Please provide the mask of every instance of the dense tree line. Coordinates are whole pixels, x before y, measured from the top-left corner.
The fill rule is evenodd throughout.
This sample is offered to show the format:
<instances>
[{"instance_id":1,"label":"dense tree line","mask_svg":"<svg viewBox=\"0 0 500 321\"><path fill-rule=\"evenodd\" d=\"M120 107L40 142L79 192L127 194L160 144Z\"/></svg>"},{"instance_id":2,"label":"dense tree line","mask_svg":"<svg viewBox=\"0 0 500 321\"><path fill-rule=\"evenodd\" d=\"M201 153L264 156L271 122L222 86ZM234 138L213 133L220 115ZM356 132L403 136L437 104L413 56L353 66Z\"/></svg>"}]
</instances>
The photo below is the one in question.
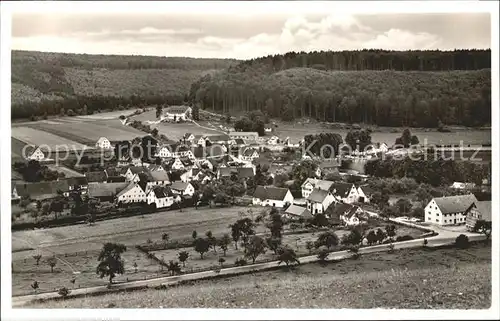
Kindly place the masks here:
<instances>
[{"instance_id":1,"label":"dense tree line","mask_svg":"<svg viewBox=\"0 0 500 321\"><path fill-rule=\"evenodd\" d=\"M18 172L22 175L24 181L29 182L54 181L65 177L65 173L60 173L56 171L50 170L46 165L42 165L37 161L31 160L27 162L17 162L13 164L13 169Z\"/></svg>"},{"instance_id":2,"label":"dense tree line","mask_svg":"<svg viewBox=\"0 0 500 321\"><path fill-rule=\"evenodd\" d=\"M491 165L464 161L438 159L427 159L426 161L422 155L422 159L413 159L408 158L400 159L378 159L367 162L365 166L365 174L377 177L413 178L418 184L423 183L435 186L449 185L455 182L472 182L478 185L482 185L482 179L488 177L491 170Z\"/></svg>"},{"instance_id":3,"label":"dense tree line","mask_svg":"<svg viewBox=\"0 0 500 321\"><path fill-rule=\"evenodd\" d=\"M439 123L471 126L491 123L491 73L489 69L489 51L470 51L465 54L461 51L455 52L431 52L435 59L443 62L434 64L441 67L420 69L411 67L415 63L420 67L420 59L409 58L408 68L395 68L375 67L372 63L360 68L339 68L335 67L319 69L311 67L315 64L297 65L298 57L320 57L324 55L324 60L331 60L331 52L302 54L293 56L289 54L245 62L226 71L206 75L192 84L189 97L191 101L199 103L202 109L210 109L223 112L260 110L273 117L279 117L285 120L291 120L301 117L309 117L324 121L361 122L386 126L406 126L437 127ZM396 53L403 57L420 56L417 52ZM273 61L283 61L281 68L275 68ZM422 57L432 54L425 51ZM445 62L450 61L449 66Z\"/></svg>"}]
</instances>

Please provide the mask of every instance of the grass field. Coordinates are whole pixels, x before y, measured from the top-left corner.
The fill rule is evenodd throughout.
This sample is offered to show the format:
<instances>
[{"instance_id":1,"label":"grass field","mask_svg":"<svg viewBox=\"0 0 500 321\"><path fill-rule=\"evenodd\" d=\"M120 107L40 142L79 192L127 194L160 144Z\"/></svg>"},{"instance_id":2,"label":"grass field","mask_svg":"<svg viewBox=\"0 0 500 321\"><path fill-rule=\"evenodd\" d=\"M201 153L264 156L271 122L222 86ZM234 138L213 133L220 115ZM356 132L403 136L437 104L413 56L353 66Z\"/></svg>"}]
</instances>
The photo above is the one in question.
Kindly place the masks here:
<instances>
[{"instance_id":1,"label":"grass field","mask_svg":"<svg viewBox=\"0 0 500 321\"><path fill-rule=\"evenodd\" d=\"M45 145L52 150L58 150L58 146L68 146L72 149L79 150L88 148L88 146L73 140L66 138L60 137L48 132L28 127L12 127L12 131L11 133L12 137L21 141L27 144L39 146L40 145Z\"/></svg>"},{"instance_id":2,"label":"grass field","mask_svg":"<svg viewBox=\"0 0 500 321\"><path fill-rule=\"evenodd\" d=\"M325 266L314 264L303 265L291 271L282 270L263 272L226 278L193 282L164 290L151 289L117 293L100 296L33 303L30 307L37 308L106 308L112 305L117 308L348 308L453 309L488 309L491 304L491 246L476 245L466 250L449 249L431 250L427 251L419 249L397 251L392 254L382 252L363 256L357 260L346 260L339 262L332 262Z\"/></svg>"},{"instance_id":3,"label":"grass field","mask_svg":"<svg viewBox=\"0 0 500 321\"><path fill-rule=\"evenodd\" d=\"M414 129L410 131L419 138L419 142L423 144L425 139L427 139L427 144L459 144L462 140L465 145L472 144L491 144L491 130L459 130L448 133L433 131L427 131L420 129ZM276 129L274 134L282 138L290 137L293 142L299 142L305 135L312 134L318 134L324 132L332 132L340 134L344 139L348 131L344 129L335 129L323 128L318 124L313 123L309 124L280 124ZM376 131L371 133L372 142L385 142L390 146L395 143L396 138L401 137L402 129L398 129L398 132Z\"/></svg>"}]
</instances>

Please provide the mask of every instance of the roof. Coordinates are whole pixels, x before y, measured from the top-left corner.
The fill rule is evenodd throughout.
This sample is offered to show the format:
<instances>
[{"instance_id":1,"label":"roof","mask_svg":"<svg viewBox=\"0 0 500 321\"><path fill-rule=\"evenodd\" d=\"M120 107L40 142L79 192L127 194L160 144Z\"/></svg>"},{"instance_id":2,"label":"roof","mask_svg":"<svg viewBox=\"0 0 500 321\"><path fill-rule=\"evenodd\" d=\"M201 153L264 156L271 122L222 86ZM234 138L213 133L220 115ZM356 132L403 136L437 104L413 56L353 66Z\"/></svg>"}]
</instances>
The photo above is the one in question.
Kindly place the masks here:
<instances>
[{"instance_id":1,"label":"roof","mask_svg":"<svg viewBox=\"0 0 500 321\"><path fill-rule=\"evenodd\" d=\"M185 133L183 136L183 138L187 139L188 138L193 134L191 133L187 132L189 133Z\"/></svg>"},{"instance_id":2,"label":"roof","mask_svg":"<svg viewBox=\"0 0 500 321\"><path fill-rule=\"evenodd\" d=\"M172 192L170 188L161 186L156 186L150 191L152 192L156 195L154 196L159 199L164 198L171 196L172 196Z\"/></svg>"},{"instance_id":3,"label":"roof","mask_svg":"<svg viewBox=\"0 0 500 321\"><path fill-rule=\"evenodd\" d=\"M111 176L119 176L120 172L115 168L113 167L109 167L111 168L108 168L104 170L105 172L108 177Z\"/></svg>"},{"instance_id":4,"label":"roof","mask_svg":"<svg viewBox=\"0 0 500 321\"><path fill-rule=\"evenodd\" d=\"M209 135L205 136L211 141L209 142L218 142L220 141L225 142L229 140L229 135L225 134L215 134L213 135Z\"/></svg>"},{"instance_id":5,"label":"roof","mask_svg":"<svg viewBox=\"0 0 500 321\"><path fill-rule=\"evenodd\" d=\"M105 172L103 171L95 171L93 172L89 172L85 173L85 177L86 177L88 182L104 182L107 180L107 176Z\"/></svg>"},{"instance_id":6,"label":"roof","mask_svg":"<svg viewBox=\"0 0 500 321\"><path fill-rule=\"evenodd\" d=\"M372 195L375 191L374 189L367 185L363 185L365 186L359 186L365 195Z\"/></svg>"},{"instance_id":7,"label":"roof","mask_svg":"<svg viewBox=\"0 0 500 321\"><path fill-rule=\"evenodd\" d=\"M170 186L171 189L174 190L183 191L188 187L189 183L187 182L175 181L177 182L173 182Z\"/></svg>"},{"instance_id":8,"label":"roof","mask_svg":"<svg viewBox=\"0 0 500 321\"><path fill-rule=\"evenodd\" d=\"M353 216L357 211L359 207L355 205L344 203L339 203L332 207L331 214L331 216L335 218L342 216L349 218Z\"/></svg>"},{"instance_id":9,"label":"roof","mask_svg":"<svg viewBox=\"0 0 500 321\"><path fill-rule=\"evenodd\" d=\"M244 140L240 138L236 138L235 141L236 145L243 145L245 144Z\"/></svg>"},{"instance_id":10,"label":"roof","mask_svg":"<svg viewBox=\"0 0 500 321\"><path fill-rule=\"evenodd\" d=\"M492 212L491 201L479 201L475 203L477 210L481 213L482 217L482 220L488 221L492 221Z\"/></svg>"},{"instance_id":11,"label":"roof","mask_svg":"<svg viewBox=\"0 0 500 321\"><path fill-rule=\"evenodd\" d=\"M206 148L206 156L209 157L222 157L227 154L226 153L223 149L221 145L216 144Z\"/></svg>"},{"instance_id":12,"label":"roof","mask_svg":"<svg viewBox=\"0 0 500 321\"><path fill-rule=\"evenodd\" d=\"M354 184L348 183L334 183L332 187L334 191L334 194L343 197L347 197L353 185Z\"/></svg>"},{"instance_id":13,"label":"roof","mask_svg":"<svg viewBox=\"0 0 500 321\"><path fill-rule=\"evenodd\" d=\"M340 166L339 162L335 159L331 159L333 160L323 161L323 162L319 164L319 168L321 169L338 168Z\"/></svg>"},{"instance_id":14,"label":"roof","mask_svg":"<svg viewBox=\"0 0 500 321\"><path fill-rule=\"evenodd\" d=\"M254 177L255 175L253 169L254 168L246 167L224 167L219 169L219 173L220 177L227 177L232 175L232 173L236 173L240 179L243 178L247 178Z\"/></svg>"},{"instance_id":15,"label":"roof","mask_svg":"<svg viewBox=\"0 0 500 321\"><path fill-rule=\"evenodd\" d=\"M154 171L149 173L150 175L151 181L155 181L153 182L160 181L169 181L169 177L167 173L164 171Z\"/></svg>"},{"instance_id":16,"label":"roof","mask_svg":"<svg viewBox=\"0 0 500 321\"><path fill-rule=\"evenodd\" d=\"M125 182L126 180L127 179L123 176L108 176L107 178L107 182L110 183L114 183Z\"/></svg>"},{"instance_id":17,"label":"roof","mask_svg":"<svg viewBox=\"0 0 500 321\"><path fill-rule=\"evenodd\" d=\"M258 133L256 132L245 132L233 131L235 132L230 132L229 135L230 137L237 136L245 135L258 136Z\"/></svg>"},{"instance_id":18,"label":"roof","mask_svg":"<svg viewBox=\"0 0 500 321\"><path fill-rule=\"evenodd\" d=\"M309 194L309 195L306 199L310 201L315 202L322 203L327 196L328 196L329 192L327 191L316 188Z\"/></svg>"},{"instance_id":19,"label":"roof","mask_svg":"<svg viewBox=\"0 0 500 321\"><path fill-rule=\"evenodd\" d=\"M88 185L88 181L86 177L84 176L80 176L82 177L69 177L65 179L67 181L68 185L74 186L77 185Z\"/></svg>"},{"instance_id":20,"label":"roof","mask_svg":"<svg viewBox=\"0 0 500 321\"><path fill-rule=\"evenodd\" d=\"M122 182L120 183L95 183L89 184L88 189L88 193L90 197L110 197L117 194L129 185L129 183Z\"/></svg>"},{"instance_id":21,"label":"roof","mask_svg":"<svg viewBox=\"0 0 500 321\"><path fill-rule=\"evenodd\" d=\"M184 166L192 166L195 164L191 161L192 160L186 157L182 157L184 158L180 158L180 160Z\"/></svg>"},{"instance_id":22,"label":"roof","mask_svg":"<svg viewBox=\"0 0 500 321\"><path fill-rule=\"evenodd\" d=\"M248 148L244 150L243 155L244 156L248 157L252 156L256 151L257 153L256 149L252 148Z\"/></svg>"},{"instance_id":23,"label":"roof","mask_svg":"<svg viewBox=\"0 0 500 321\"><path fill-rule=\"evenodd\" d=\"M470 207L472 203L479 202L473 194L469 194L467 195L462 195L445 197L435 198L433 199L443 214L454 213L464 212Z\"/></svg>"},{"instance_id":24,"label":"roof","mask_svg":"<svg viewBox=\"0 0 500 321\"><path fill-rule=\"evenodd\" d=\"M39 199L52 198L58 196L58 191L65 192L69 192L69 185L67 180L58 180L60 181L55 181L32 183L19 183L15 185L17 193L21 197L27 196L33 199Z\"/></svg>"},{"instance_id":25,"label":"roof","mask_svg":"<svg viewBox=\"0 0 500 321\"><path fill-rule=\"evenodd\" d=\"M286 209L285 213L293 215L300 216L306 218L312 217L312 216L309 210L306 208L298 206L292 204Z\"/></svg>"},{"instance_id":26,"label":"roof","mask_svg":"<svg viewBox=\"0 0 500 321\"><path fill-rule=\"evenodd\" d=\"M132 174L136 174L141 173L148 172L148 169L146 167L140 166L133 166L129 167L129 168L132 173Z\"/></svg>"},{"instance_id":27,"label":"roof","mask_svg":"<svg viewBox=\"0 0 500 321\"><path fill-rule=\"evenodd\" d=\"M171 106L163 109L164 113L181 114L186 112L186 111L191 108L188 106Z\"/></svg>"},{"instance_id":28,"label":"roof","mask_svg":"<svg viewBox=\"0 0 500 321\"><path fill-rule=\"evenodd\" d=\"M137 184L133 182L130 182L127 186L120 191L116 196L118 197L126 193L131 190L137 186Z\"/></svg>"},{"instance_id":29,"label":"roof","mask_svg":"<svg viewBox=\"0 0 500 321\"><path fill-rule=\"evenodd\" d=\"M164 170L163 166L161 165L157 165L155 164L150 166L149 165L148 170L152 172L155 171L160 171Z\"/></svg>"},{"instance_id":30,"label":"roof","mask_svg":"<svg viewBox=\"0 0 500 321\"><path fill-rule=\"evenodd\" d=\"M302 188L303 187L308 183L312 184L314 187L322 190L330 190L330 189L334 183L333 181L323 180L313 178L309 178L302 184Z\"/></svg>"},{"instance_id":31,"label":"roof","mask_svg":"<svg viewBox=\"0 0 500 321\"><path fill-rule=\"evenodd\" d=\"M271 186L257 186L254 193L253 197L256 198L260 199L279 200L283 200L288 192L289 192L289 189L285 188L279 188Z\"/></svg>"},{"instance_id":32,"label":"roof","mask_svg":"<svg viewBox=\"0 0 500 321\"><path fill-rule=\"evenodd\" d=\"M105 137L100 137L97 141L97 143L100 143L104 141L110 141Z\"/></svg>"}]
</instances>

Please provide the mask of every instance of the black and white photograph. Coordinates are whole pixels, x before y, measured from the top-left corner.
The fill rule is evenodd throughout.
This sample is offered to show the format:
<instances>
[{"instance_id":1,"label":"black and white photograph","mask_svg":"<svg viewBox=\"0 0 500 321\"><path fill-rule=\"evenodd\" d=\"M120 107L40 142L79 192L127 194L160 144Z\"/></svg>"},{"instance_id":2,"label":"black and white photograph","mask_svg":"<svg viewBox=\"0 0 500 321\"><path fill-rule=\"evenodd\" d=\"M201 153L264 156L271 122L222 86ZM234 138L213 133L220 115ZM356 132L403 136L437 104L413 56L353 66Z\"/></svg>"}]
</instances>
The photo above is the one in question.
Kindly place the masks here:
<instances>
[{"instance_id":1,"label":"black and white photograph","mask_svg":"<svg viewBox=\"0 0 500 321\"><path fill-rule=\"evenodd\" d=\"M386 308L400 318L499 319L498 298L498 155L498 1L377 1L371 2L269 1L177 1L111 2L19 1L2 3L2 144L1 167L2 215L2 319L83 318L106 320L153 318L275 319L389 318Z\"/></svg>"}]
</instances>

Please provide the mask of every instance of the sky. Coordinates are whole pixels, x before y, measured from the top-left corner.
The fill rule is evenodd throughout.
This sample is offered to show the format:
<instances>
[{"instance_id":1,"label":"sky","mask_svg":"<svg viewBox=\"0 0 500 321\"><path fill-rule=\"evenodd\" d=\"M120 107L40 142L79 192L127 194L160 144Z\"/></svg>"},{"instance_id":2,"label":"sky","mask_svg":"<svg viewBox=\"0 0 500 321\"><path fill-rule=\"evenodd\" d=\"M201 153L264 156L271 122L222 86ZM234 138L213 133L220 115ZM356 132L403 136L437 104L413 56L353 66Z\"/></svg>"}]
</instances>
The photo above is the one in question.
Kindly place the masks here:
<instances>
[{"instance_id":1,"label":"sky","mask_svg":"<svg viewBox=\"0 0 500 321\"><path fill-rule=\"evenodd\" d=\"M54 13L48 12L16 13L12 14L12 28L11 49L96 54L123 54L212 58L228 58L245 59L294 51L376 49L402 50L435 49L445 50L479 48L491 48L490 13L455 13L355 14L330 10L300 13L286 11L282 13L262 12L258 14L222 12L212 11L149 13L140 12L102 13Z\"/></svg>"}]
</instances>

